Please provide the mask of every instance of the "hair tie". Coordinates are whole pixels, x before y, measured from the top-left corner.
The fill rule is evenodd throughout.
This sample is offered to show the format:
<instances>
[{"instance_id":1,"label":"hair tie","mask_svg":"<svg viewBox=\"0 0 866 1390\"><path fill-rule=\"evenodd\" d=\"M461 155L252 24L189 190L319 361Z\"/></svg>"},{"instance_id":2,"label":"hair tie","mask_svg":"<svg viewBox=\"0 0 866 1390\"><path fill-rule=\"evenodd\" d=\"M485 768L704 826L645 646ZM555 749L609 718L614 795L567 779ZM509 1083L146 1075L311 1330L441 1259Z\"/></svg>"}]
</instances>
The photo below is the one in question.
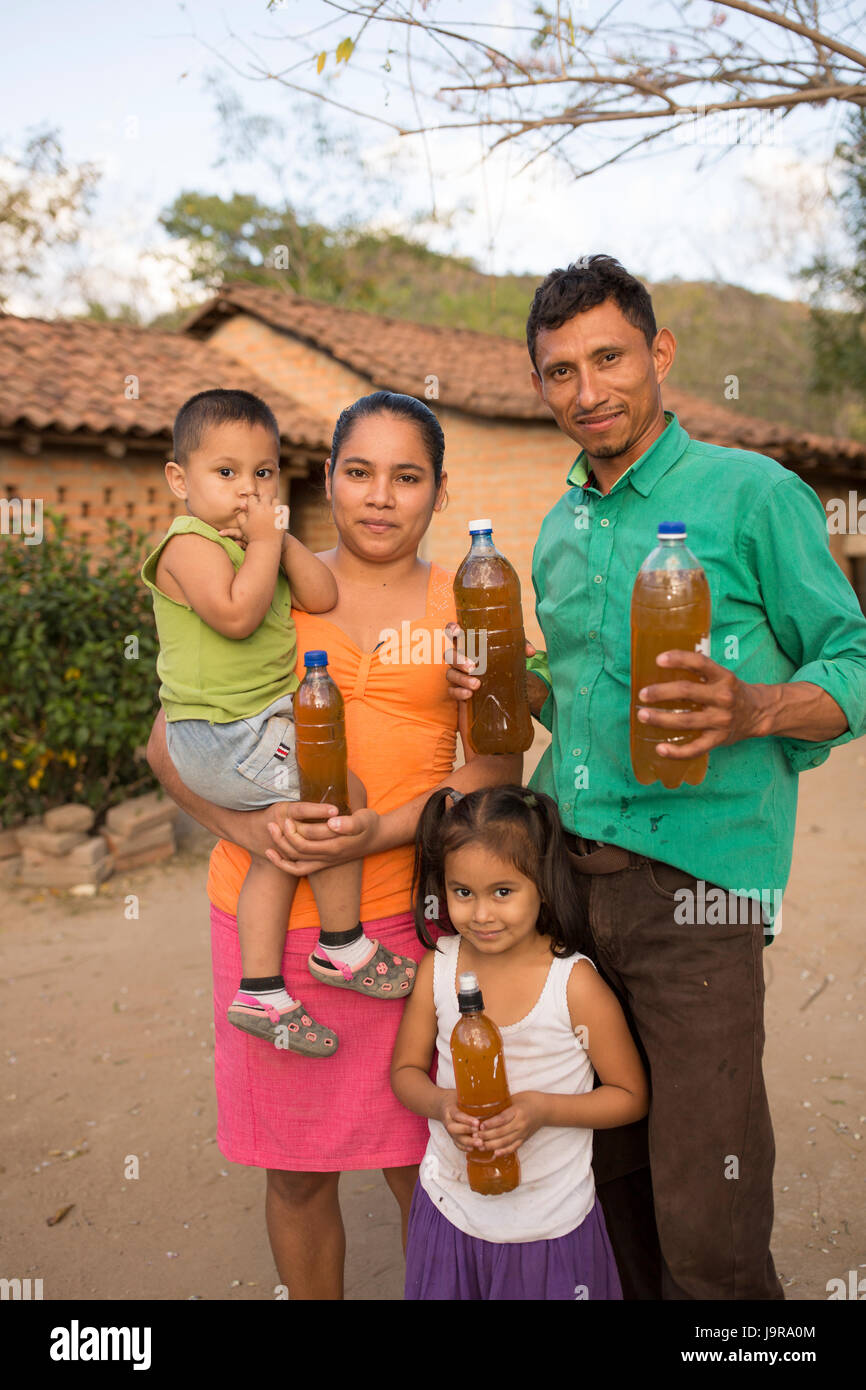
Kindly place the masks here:
<instances>
[{"instance_id":1,"label":"hair tie","mask_svg":"<svg viewBox=\"0 0 866 1390\"><path fill-rule=\"evenodd\" d=\"M537 798L530 792L523 797L524 804L528 807L535 808L538 806Z\"/></svg>"},{"instance_id":2,"label":"hair tie","mask_svg":"<svg viewBox=\"0 0 866 1390\"><path fill-rule=\"evenodd\" d=\"M464 794L452 788L449 788L447 793L455 804L461 800Z\"/></svg>"}]
</instances>

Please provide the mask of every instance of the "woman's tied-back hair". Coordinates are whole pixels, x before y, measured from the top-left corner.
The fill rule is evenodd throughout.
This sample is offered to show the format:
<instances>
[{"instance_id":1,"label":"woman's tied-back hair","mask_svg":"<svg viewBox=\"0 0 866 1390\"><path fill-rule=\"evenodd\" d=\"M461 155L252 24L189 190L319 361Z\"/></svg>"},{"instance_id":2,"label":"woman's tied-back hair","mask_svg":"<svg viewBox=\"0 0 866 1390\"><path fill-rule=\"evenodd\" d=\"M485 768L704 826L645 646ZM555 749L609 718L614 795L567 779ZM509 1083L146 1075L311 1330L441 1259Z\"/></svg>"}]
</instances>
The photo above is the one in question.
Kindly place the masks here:
<instances>
[{"instance_id":1,"label":"woman's tied-back hair","mask_svg":"<svg viewBox=\"0 0 866 1390\"><path fill-rule=\"evenodd\" d=\"M447 787L436 791L428 800L420 818L416 835L413 886L414 919L418 938L429 949L434 947L429 924L435 920L442 929L454 931L447 917L445 875L446 856L470 844L478 844L513 865L516 870L535 883L542 900L537 925L538 932L551 938L554 955L567 956L581 949L588 939L586 918L575 890L574 873L555 802L547 795L515 785L499 785L460 794Z\"/></svg>"},{"instance_id":2,"label":"woman's tied-back hair","mask_svg":"<svg viewBox=\"0 0 866 1390\"><path fill-rule=\"evenodd\" d=\"M173 458L182 468L187 466L190 455L199 448L208 429L226 423L243 423L251 428L260 425L274 434L279 455L280 443L279 426L273 413L263 400L246 390L214 388L194 394L182 405L175 418L173 430Z\"/></svg>"},{"instance_id":3,"label":"woman's tied-back hair","mask_svg":"<svg viewBox=\"0 0 866 1390\"><path fill-rule=\"evenodd\" d=\"M345 445L356 421L385 413L414 422L419 427L427 455L433 469L435 485L439 485L443 469L445 444L443 431L435 415L423 402L412 396L385 390L381 390L360 398L342 411L337 421L332 440L329 473L331 477L340 451Z\"/></svg>"}]
</instances>

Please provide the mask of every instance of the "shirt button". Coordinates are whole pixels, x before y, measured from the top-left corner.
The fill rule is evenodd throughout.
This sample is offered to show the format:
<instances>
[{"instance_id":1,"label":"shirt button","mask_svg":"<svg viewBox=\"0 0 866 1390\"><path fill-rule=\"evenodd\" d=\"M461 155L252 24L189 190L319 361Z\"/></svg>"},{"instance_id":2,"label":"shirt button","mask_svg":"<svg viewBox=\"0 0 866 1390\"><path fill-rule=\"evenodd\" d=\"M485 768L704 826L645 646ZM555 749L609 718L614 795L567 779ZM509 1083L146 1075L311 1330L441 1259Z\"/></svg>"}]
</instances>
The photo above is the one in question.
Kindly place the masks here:
<instances>
[{"instance_id":1,"label":"shirt button","mask_svg":"<svg viewBox=\"0 0 866 1390\"><path fill-rule=\"evenodd\" d=\"M572 807L572 803L570 801L562 802L562 809L566 811L570 811Z\"/></svg>"},{"instance_id":2,"label":"shirt button","mask_svg":"<svg viewBox=\"0 0 866 1390\"><path fill-rule=\"evenodd\" d=\"M588 687L585 686L580 688L580 692L583 696L584 695L588 693Z\"/></svg>"},{"instance_id":3,"label":"shirt button","mask_svg":"<svg viewBox=\"0 0 866 1390\"><path fill-rule=\"evenodd\" d=\"M574 756L580 756L581 752L581 748L575 748L572 750Z\"/></svg>"},{"instance_id":4,"label":"shirt button","mask_svg":"<svg viewBox=\"0 0 866 1390\"><path fill-rule=\"evenodd\" d=\"M594 583L599 584L603 582L603 575L597 574L594 578Z\"/></svg>"},{"instance_id":5,"label":"shirt button","mask_svg":"<svg viewBox=\"0 0 866 1390\"><path fill-rule=\"evenodd\" d=\"M600 523L603 528L609 526L610 522L608 518L603 518Z\"/></svg>"}]
</instances>

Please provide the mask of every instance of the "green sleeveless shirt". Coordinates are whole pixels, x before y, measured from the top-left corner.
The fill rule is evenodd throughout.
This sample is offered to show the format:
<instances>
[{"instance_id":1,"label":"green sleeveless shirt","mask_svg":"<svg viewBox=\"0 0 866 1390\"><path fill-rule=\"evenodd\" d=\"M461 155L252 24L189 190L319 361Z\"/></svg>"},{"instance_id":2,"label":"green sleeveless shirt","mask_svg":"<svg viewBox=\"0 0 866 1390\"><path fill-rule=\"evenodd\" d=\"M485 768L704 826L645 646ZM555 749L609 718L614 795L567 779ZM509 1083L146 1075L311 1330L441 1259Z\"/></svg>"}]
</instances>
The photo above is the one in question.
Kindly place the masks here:
<instances>
[{"instance_id":1,"label":"green sleeveless shirt","mask_svg":"<svg viewBox=\"0 0 866 1390\"><path fill-rule=\"evenodd\" d=\"M233 540L220 536L215 528L191 515L177 516L159 546L146 558L140 575L152 592L160 649L156 669L161 681L159 695L168 721L199 719L214 723L226 723L258 714L283 694L295 691L299 683L295 671L297 648L295 627L291 617L290 588L284 570L280 569L272 602L260 625L248 638L230 639L210 627L190 607L167 596L155 583L158 558L170 537L192 533L208 538L226 550L236 571L243 562L245 551Z\"/></svg>"}]
</instances>

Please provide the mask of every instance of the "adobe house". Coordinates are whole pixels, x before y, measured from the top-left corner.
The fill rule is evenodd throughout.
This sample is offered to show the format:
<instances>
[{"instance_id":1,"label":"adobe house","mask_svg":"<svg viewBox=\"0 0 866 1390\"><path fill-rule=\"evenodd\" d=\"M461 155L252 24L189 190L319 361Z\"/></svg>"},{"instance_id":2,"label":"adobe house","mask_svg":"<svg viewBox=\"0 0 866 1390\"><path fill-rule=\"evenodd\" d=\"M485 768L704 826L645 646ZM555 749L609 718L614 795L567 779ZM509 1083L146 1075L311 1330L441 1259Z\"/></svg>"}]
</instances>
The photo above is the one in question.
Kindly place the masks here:
<instances>
[{"instance_id":1,"label":"adobe house","mask_svg":"<svg viewBox=\"0 0 866 1390\"><path fill-rule=\"evenodd\" d=\"M0 318L0 498L41 496L96 542L106 516L119 516L143 527L155 543L176 511L159 467L169 455L172 417L186 396L210 386L240 386L264 397L276 412L281 431L284 498L292 504L292 531L315 550L334 544L321 482L333 424L342 407L374 389L387 388L418 396L435 410L445 431L450 503L432 524L423 553L454 569L467 549L467 522L473 516L492 515L497 538L522 577L528 637L540 639L532 608L531 556L541 519L561 494L576 449L558 430L530 387L527 351L521 343L474 332L425 326L304 299L291 293L240 283L228 286L193 314L181 333L159 333L117 325ZM739 415L666 386L665 403L694 437L769 454L811 484L825 505L854 496L855 530L830 534L831 549L866 609L866 534L856 534L857 499L866 499L866 446L847 440L792 432L779 424Z\"/></svg>"},{"instance_id":2,"label":"adobe house","mask_svg":"<svg viewBox=\"0 0 866 1390\"><path fill-rule=\"evenodd\" d=\"M182 506L169 491L162 468L172 452L172 423L179 406L194 392L215 387L240 387L267 398L278 420L281 436L281 496L286 501L294 479L306 480L327 453L332 424L212 346L185 335L89 321L46 321L0 315L0 499L41 498L44 506L66 517L70 530L98 548L108 518L116 518L146 532L149 540L156 543Z\"/></svg>"}]
</instances>

